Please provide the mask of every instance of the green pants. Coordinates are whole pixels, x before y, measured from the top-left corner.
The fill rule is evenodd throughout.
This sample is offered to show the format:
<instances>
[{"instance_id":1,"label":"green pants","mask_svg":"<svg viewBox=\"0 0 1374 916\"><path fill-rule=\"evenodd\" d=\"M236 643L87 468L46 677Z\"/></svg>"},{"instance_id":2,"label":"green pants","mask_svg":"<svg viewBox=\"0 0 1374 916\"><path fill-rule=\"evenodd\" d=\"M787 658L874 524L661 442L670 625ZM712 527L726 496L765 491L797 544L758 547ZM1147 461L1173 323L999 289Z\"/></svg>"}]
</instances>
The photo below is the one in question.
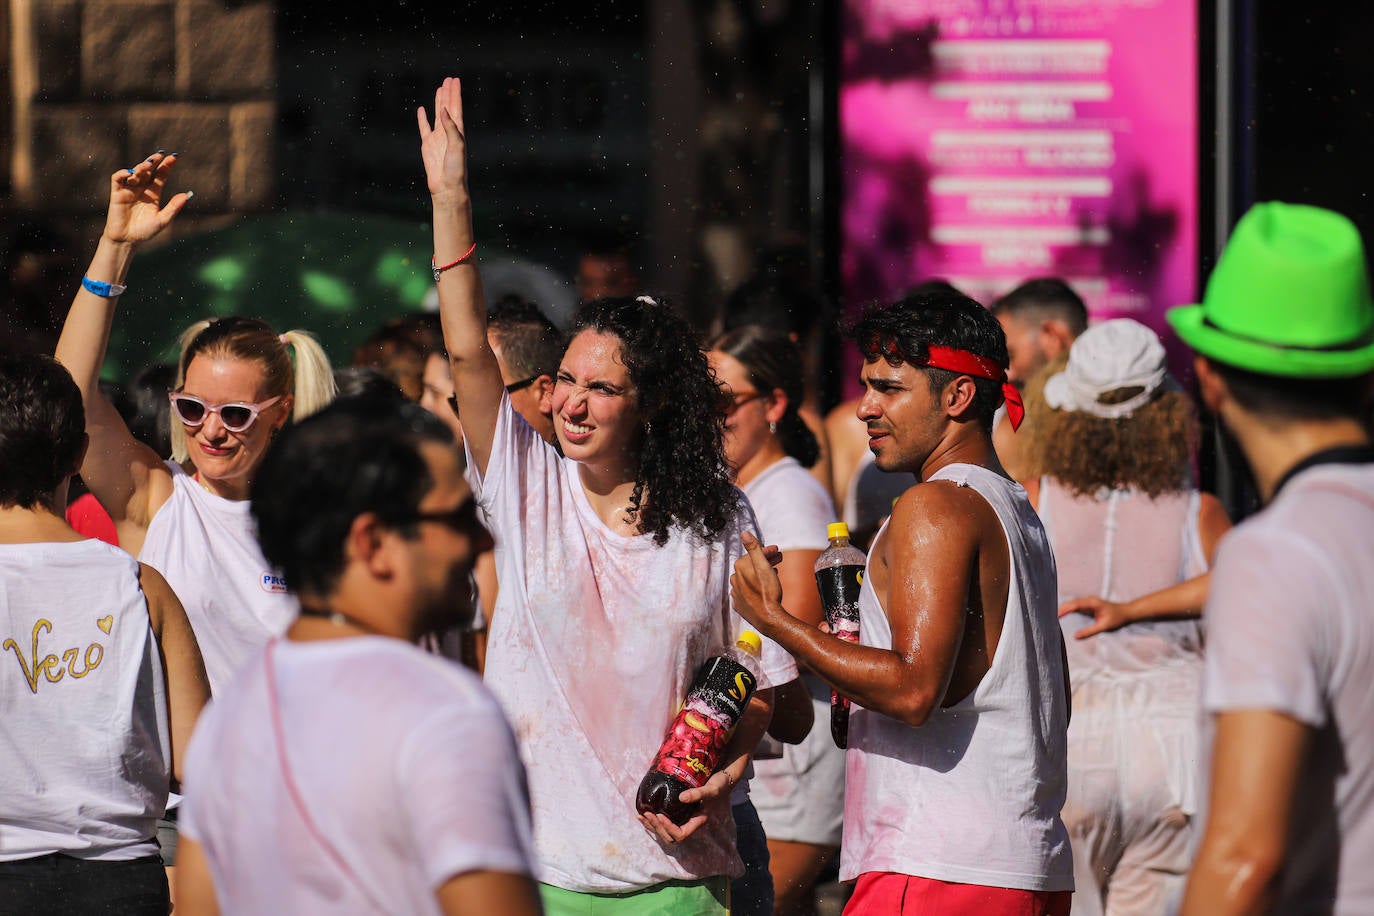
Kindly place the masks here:
<instances>
[{"instance_id":1,"label":"green pants","mask_svg":"<svg viewBox=\"0 0 1374 916\"><path fill-rule=\"evenodd\" d=\"M576 892L545 884L539 885L546 916L729 916L729 879L723 876L694 881L668 881L639 890L618 894L605 894Z\"/></svg>"}]
</instances>

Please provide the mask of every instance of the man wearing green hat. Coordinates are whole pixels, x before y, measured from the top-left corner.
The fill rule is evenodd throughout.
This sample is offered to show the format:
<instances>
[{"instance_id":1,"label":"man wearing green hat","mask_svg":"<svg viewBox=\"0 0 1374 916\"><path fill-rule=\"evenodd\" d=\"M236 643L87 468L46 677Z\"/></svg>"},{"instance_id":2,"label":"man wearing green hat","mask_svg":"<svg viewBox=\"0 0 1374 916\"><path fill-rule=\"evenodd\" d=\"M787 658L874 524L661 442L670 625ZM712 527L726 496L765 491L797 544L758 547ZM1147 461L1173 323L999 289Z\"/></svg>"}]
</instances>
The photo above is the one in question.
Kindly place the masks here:
<instances>
[{"instance_id":1,"label":"man wearing green hat","mask_svg":"<svg viewBox=\"0 0 1374 916\"><path fill-rule=\"evenodd\" d=\"M1374 751L1374 558L1374 454L1366 421L1374 364L1374 315L1359 232L1344 216L1314 207L1271 203L1254 206L1241 220L1210 278L1203 303L1172 309L1167 319L1193 351L1202 398L1236 440L1252 470L1266 508L1231 531L1219 547L1206 608L1209 641L1202 698L1213 734L1205 826L1183 905L1184 916L1263 912L1345 914L1374 912Z\"/></svg>"}]
</instances>

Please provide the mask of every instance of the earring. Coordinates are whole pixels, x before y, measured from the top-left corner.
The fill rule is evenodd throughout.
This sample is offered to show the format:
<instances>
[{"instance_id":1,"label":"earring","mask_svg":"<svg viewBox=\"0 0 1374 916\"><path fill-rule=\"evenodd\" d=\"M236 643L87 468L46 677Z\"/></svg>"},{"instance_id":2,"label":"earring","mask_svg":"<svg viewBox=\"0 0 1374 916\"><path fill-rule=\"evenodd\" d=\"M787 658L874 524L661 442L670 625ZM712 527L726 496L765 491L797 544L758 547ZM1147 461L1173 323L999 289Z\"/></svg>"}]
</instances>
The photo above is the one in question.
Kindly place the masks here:
<instances>
[{"instance_id":1,"label":"earring","mask_svg":"<svg viewBox=\"0 0 1374 916\"><path fill-rule=\"evenodd\" d=\"M777 421L769 421L769 431L771 435L776 435L777 431Z\"/></svg>"}]
</instances>

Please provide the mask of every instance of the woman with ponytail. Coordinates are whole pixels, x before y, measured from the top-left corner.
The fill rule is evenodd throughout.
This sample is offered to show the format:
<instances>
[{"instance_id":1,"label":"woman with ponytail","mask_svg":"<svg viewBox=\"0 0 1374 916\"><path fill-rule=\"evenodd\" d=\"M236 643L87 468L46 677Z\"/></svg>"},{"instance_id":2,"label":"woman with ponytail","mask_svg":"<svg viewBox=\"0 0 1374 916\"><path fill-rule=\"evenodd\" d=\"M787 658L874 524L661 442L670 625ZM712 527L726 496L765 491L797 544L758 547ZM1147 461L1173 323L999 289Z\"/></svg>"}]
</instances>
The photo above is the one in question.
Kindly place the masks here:
<instances>
[{"instance_id":1,"label":"woman with ponytail","mask_svg":"<svg viewBox=\"0 0 1374 916\"><path fill-rule=\"evenodd\" d=\"M185 332L172 399L172 461L165 462L151 449L136 440L97 384L117 304L134 250L167 227L191 196L182 192L164 203L161 196L177 156L158 152L136 166L113 174L107 221L95 255L63 327L56 354L75 379L84 399L89 445L79 472L115 523L121 546L163 574L182 601L203 654L212 690L225 686L243 657L289 625L297 605L260 553L248 510L249 487L271 440L284 424L321 408L334 396L329 361L315 339L301 330L279 334L257 319L227 318L199 322Z\"/></svg>"},{"instance_id":2,"label":"woman with ponytail","mask_svg":"<svg viewBox=\"0 0 1374 916\"><path fill-rule=\"evenodd\" d=\"M827 543L827 527L837 517L828 492L807 470L819 458L819 444L798 411L804 395L801 352L786 333L757 325L742 325L716 339L707 357L725 394L724 448L736 483L750 500L766 544L776 544L783 554L778 570L792 614L815 625L825 618L812 568ZM803 674L815 715L811 730L799 744L786 746L780 759L758 759L750 795L766 834L777 914L814 914L816 878L838 850L843 814L845 756L828 734L830 688L813 675Z\"/></svg>"}]
</instances>

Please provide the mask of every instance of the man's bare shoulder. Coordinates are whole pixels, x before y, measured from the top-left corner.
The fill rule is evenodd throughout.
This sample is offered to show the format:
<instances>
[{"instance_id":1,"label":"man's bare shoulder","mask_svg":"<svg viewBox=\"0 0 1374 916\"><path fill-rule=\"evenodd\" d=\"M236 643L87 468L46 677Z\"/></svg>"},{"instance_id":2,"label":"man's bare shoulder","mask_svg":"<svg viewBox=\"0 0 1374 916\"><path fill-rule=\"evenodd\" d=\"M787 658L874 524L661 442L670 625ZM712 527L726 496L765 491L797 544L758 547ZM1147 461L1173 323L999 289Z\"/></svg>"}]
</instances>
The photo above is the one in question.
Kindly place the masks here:
<instances>
[{"instance_id":1,"label":"man's bare shoulder","mask_svg":"<svg viewBox=\"0 0 1374 916\"><path fill-rule=\"evenodd\" d=\"M934 480L919 483L911 487L894 503L889 529L896 535L896 539L888 538L889 543L911 543L911 538L973 539L981 528L990 522L995 522L995 516L986 500L975 490L948 480Z\"/></svg>"},{"instance_id":2,"label":"man's bare shoulder","mask_svg":"<svg viewBox=\"0 0 1374 916\"><path fill-rule=\"evenodd\" d=\"M969 512L973 507L987 504L985 499L972 486L965 486L953 480L940 479L919 482L906 490L894 504L894 517L900 511L911 509L920 509L927 512L940 511Z\"/></svg>"}]
</instances>

